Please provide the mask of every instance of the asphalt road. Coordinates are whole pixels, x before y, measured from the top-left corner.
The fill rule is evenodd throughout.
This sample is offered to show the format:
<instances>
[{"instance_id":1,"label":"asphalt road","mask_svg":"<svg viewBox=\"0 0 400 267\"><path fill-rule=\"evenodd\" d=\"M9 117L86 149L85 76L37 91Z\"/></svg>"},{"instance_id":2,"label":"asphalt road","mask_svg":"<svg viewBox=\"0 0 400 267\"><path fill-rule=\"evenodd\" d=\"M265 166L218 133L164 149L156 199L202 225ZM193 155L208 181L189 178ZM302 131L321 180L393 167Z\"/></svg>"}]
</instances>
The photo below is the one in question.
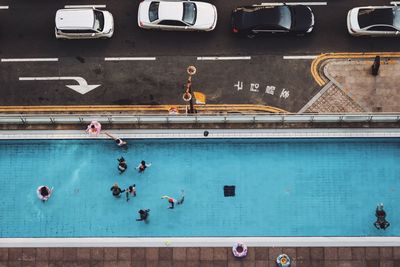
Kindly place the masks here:
<instances>
[{"instance_id":1,"label":"asphalt road","mask_svg":"<svg viewBox=\"0 0 400 267\"><path fill-rule=\"evenodd\" d=\"M113 104L157 104L182 103L181 95L183 84L186 79L186 68L190 63L199 68L192 86L208 95L208 103L246 103L270 105L294 112L300 109L318 90L318 86L314 83L309 71L310 60L283 60L283 55L314 55L326 52L400 51L400 39L376 38L354 38L347 33L346 24L347 11L354 6L388 4L388 1L344 0L327 0L328 6L312 6L317 20L314 32L308 36L266 36L252 39L238 38L231 34L229 24L231 11L238 6L259 3L254 1L236 0L218 0L210 1L218 7L218 25L213 32L201 33L149 31L139 29L137 25L137 11L139 0L125 0L113 1L99 0L66 2L51 0L19 0L7 1L1 0L0 5L8 5L10 9L0 10L0 58L58 58L58 62L48 62L0 63L0 105L54 105ZM115 19L115 34L111 40L72 40L66 41L56 40L54 36L54 16L57 9L63 8L66 4L105 4ZM19 81L20 77L82 77L90 84L100 84L97 88L85 94L78 93L65 86L69 84L77 84L73 81ZM197 56L251 56L251 60L219 61L197 61ZM156 61L105 62L104 57L156 57ZM242 81L244 89L238 89ZM261 2L278 2L265 0Z\"/></svg>"}]
</instances>

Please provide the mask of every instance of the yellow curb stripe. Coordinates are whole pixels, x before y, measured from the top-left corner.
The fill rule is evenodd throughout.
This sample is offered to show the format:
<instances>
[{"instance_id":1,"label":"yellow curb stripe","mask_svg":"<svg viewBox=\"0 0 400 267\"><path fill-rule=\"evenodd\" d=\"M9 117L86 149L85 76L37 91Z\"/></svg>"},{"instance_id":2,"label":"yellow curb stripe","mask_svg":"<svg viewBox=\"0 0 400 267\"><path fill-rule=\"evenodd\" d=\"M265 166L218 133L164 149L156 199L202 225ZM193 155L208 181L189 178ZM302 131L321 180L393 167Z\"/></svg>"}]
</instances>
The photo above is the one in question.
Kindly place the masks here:
<instances>
[{"instance_id":1,"label":"yellow curb stripe","mask_svg":"<svg viewBox=\"0 0 400 267\"><path fill-rule=\"evenodd\" d=\"M100 112L115 112L119 111L132 112L138 112L163 111L167 112L172 107L176 107L179 111L184 112L186 109L186 105L73 105L69 106L0 106L0 113L12 112L16 113L17 112L91 112L95 111ZM273 113L289 113L288 111L275 107L262 105L240 104L211 104L209 105L195 105L196 110L201 111L259 111Z\"/></svg>"},{"instance_id":2,"label":"yellow curb stripe","mask_svg":"<svg viewBox=\"0 0 400 267\"><path fill-rule=\"evenodd\" d=\"M400 57L400 52L377 52L355 53L351 52L353 53L339 52L341 53L330 53L322 54L315 59L313 61L310 68L311 68L311 73L314 79L319 86L321 86L325 85L327 81L326 78L321 76L318 70L321 63L326 60L333 59L349 59L370 58L374 58L375 56L388 57L390 58L393 57L397 58Z\"/></svg>"}]
</instances>

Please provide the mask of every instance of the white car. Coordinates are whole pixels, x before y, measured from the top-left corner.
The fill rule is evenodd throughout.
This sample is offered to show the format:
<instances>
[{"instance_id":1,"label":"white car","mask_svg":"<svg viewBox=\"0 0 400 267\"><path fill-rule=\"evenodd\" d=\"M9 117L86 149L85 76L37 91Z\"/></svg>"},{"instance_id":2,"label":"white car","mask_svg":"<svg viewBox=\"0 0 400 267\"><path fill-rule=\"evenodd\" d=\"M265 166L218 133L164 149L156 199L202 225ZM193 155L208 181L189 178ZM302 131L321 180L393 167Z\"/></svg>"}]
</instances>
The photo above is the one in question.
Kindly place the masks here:
<instances>
[{"instance_id":1,"label":"white car","mask_svg":"<svg viewBox=\"0 0 400 267\"><path fill-rule=\"evenodd\" d=\"M348 12L347 21L348 32L354 36L372 36L376 37L383 36L400 36L400 7L396 6L367 6L365 7L357 7L352 9Z\"/></svg>"},{"instance_id":2,"label":"white car","mask_svg":"<svg viewBox=\"0 0 400 267\"><path fill-rule=\"evenodd\" d=\"M83 8L81 9L61 9L56 12L55 23L55 35L57 39L84 39L107 38L112 37L114 30L114 22L112 14L108 11L104 11L93 8Z\"/></svg>"},{"instance_id":3,"label":"white car","mask_svg":"<svg viewBox=\"0 0 400 267\"><path fill-rule=\"evenodd\" d=\"M139 27L147 29L194 31L210 31L215 28L217 21L217 11L215 6L209 3L194 1L157 1L145 0L140 3L138 11L138 23Z\"/></svg>"}]
</instances>

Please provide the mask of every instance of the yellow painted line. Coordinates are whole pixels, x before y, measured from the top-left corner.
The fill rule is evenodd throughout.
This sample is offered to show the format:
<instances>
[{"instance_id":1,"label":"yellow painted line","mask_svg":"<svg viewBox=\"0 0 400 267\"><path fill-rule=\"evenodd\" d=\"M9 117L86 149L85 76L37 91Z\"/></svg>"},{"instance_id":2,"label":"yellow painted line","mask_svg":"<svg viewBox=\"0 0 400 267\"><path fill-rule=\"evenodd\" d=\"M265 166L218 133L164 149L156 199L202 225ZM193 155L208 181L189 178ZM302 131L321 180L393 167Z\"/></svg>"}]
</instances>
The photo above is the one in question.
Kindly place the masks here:
<instances>
[{"instance_id":1,"label":"yellow painted line","mask_svg":"<svg viewBox=\"0 0 400 267\"><path fill-rule=\"evenodd\" d=\"M399 58L400 56L400 52L379 52L357 53L348 53L342 52L344 53L332 53L322 54L315 59L313 61L311 65L311 73L318 85L322 86L326 84L327 80L326 78L321 76L319 72L319 67L322 62L326 60L333 59L363 59L374 58L374 57L379 55L380 57L391 58Z\"/></svg>"},{"instance_id":2,"label":"yellow painted line","mask_svg":"<svg viewBox=\"0 0 400 267\"><path fill-rule=\"evenodd\" d=\"M116 112L120 111L129 112L167 112L171 107L175 107L182 113L184 113L186 109L186 105L73 105L69 106L0 106L0 113L33 112L58 112L62 113L69 112ZM288 111L275 107L262 105L240 104L212 104L208 105L195 105L196 110L205 112L210 111L259 111L273 113L289 113Z\"/></svg>"}]
</instances>

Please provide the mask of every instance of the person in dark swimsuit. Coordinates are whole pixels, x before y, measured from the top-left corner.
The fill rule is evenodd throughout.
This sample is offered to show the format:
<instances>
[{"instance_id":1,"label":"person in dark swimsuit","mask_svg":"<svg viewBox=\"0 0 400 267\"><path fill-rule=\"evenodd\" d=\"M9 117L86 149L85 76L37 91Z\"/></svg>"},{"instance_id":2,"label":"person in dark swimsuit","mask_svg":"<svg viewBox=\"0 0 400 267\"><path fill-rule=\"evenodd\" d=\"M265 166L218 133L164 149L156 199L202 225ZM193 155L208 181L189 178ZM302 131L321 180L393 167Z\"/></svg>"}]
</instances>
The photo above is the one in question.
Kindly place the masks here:
<instances>
[{"instance_id":1,"label":"person in dark swimsuit","mask_svg":"<svg viewBox=\"0 0 400 267\"><path fill-rule=\"evenodd\" d=\"M147 220L149 216L150 209L140 209L138 212L140 216L140 218L138 219L135 220L137 221L147 221Z\"/></svg>"},{"instance_id":2,"label":"person in dark swimsuit","mask_svg":"<svg viewBox=\"0 0 400 267\"><path fill-rule=\"evenodd\" d=\"M122 193L126 191L125 190L121 190L121 188L119 188L118 184L114 184L111 188L110 191L112 191L112 195L115 197L119 198Z\"/></svg>"}]
</instances>

